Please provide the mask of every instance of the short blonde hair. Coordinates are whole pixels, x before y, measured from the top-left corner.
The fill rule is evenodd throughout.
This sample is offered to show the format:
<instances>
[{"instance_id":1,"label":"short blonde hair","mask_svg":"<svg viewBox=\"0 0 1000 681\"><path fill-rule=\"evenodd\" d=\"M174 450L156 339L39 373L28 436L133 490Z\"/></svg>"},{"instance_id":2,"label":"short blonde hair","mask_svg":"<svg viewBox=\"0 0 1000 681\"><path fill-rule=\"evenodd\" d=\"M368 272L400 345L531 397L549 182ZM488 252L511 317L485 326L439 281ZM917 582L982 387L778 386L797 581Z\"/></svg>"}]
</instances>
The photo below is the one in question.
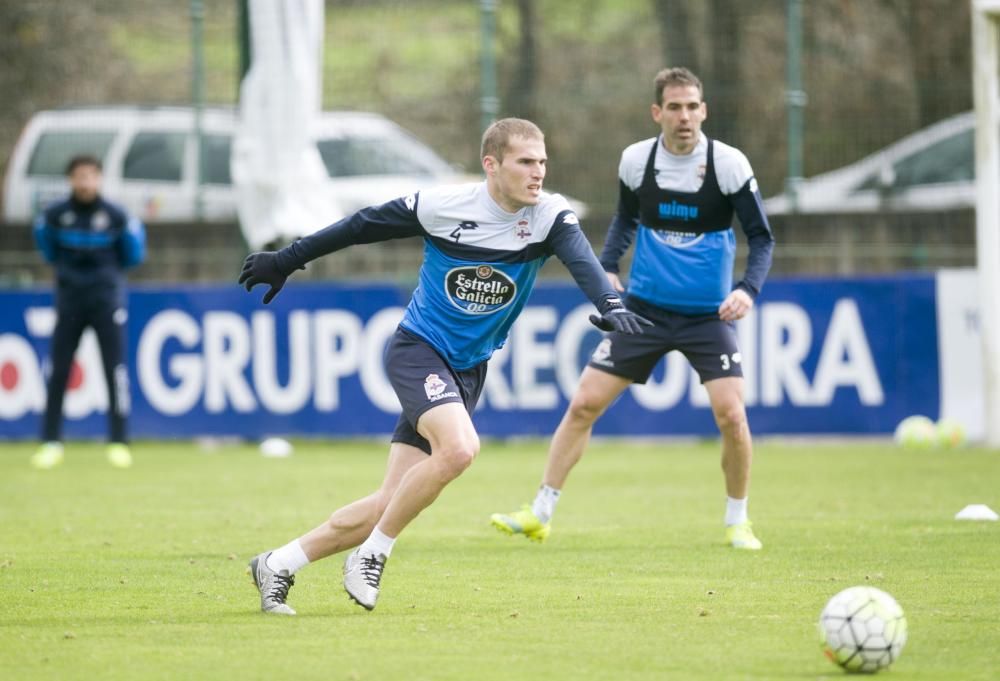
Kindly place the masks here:
<instances>
[{"instance_id":1,"label":"short blonde hair","mask_svg":"<svg viewBox=\"0 0 1000 681\"><path fill-rule=\"evenodd\" d=\"M701 81L695 74L685 67L674 67L670 68L666 68L657 73L654 80L655 96L654 102L657 106L662 105L662 98L664 89L668 87L683 86L692 86L697 87L702 98L704 97L703 88Z\"/></svg>"},{"instance_id":2,"label":"short blonde hair","mask_svg":"<svg viewBox=\"0 0 1000 681\"><path fill-rule=\"evenodd\" d=\"M544 135L537 125L528 120L516 118L505 118L493 122L483 134L481 149L481 158L492 156L502 162L504 154L509 146L510 139L514 137L537 140L544 140Z\"/></svg>"}]
</instances>

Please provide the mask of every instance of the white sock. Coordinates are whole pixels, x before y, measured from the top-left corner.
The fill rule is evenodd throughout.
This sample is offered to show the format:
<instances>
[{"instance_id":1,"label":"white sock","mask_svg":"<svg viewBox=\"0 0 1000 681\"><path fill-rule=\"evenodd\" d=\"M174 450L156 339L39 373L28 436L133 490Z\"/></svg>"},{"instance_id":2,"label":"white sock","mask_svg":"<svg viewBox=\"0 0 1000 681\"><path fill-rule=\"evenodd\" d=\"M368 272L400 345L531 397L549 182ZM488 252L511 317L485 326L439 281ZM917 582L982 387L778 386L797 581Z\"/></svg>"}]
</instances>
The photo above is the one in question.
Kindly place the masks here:
<instances>
[{"instance_id":1,"label":"white sock","mask_svg":"<svg viewBox=\"0 0 1000 681\"><path fill-rule=\"evenodd\" d=\"M365 540L361 548L364 550L369 550L376 554L383 554L387 559L390 555L396 538L390 537L380 531L378 527L375 527L368 539Z\"/></svg>"},{"instance_id":2,"label":"white sock","mask_svg":"<svg viewBox=\"0 0 1000 681\"><path fill-rule=\"evenodd\" d=\"M736 499L727 496L727 500L725 518L725 526L741 524L748 521L748 514L747 510L748 502L748 498Z\"/></svg>"},{"instance_id":3,"label":"white sock","mask_svg":"<svg viewBox=\"0 0 1000 681\"><path fill-rule=\"evenodd\" d=\"M561 491L552 487L543 484L539 489L532 506L532 511L535 515L543 524L549 522L552 516L561 493Z\"/></svg>"},{"instance_id":4,"label":"white sock","mask_svg":"<svg viewBox=\"0 0 1000 681\"><path fill-rule=\"evenodd\" d=\"M282 547L274 550L268 556L266 560L266 565L272 570L278 572L282 570L287 570L289 575L295 574L299 570L310 562L303 549L298 538Z\"/></svg>"}]
</instances>

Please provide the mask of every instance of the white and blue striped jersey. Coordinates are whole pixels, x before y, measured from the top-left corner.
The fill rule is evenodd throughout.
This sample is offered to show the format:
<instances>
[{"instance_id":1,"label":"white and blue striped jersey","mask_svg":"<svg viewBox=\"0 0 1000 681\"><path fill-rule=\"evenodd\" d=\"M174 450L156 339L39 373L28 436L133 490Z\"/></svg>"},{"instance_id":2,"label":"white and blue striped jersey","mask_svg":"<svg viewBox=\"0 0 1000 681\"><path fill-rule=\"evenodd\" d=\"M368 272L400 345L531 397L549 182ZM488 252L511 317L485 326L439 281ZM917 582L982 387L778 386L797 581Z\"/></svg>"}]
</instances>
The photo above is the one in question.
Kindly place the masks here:
<instances>
[{"instance_id":1,"label":"white and blue striped jersey","mask_svg":"<svg viewBox=\"0 0 1000 681\"><path fill-rule=\"evenodd\" d=\"M279 264L286 273L315 258L355 244L415 236L425 239L424 258L416 287L400 326L429 342L455 370L466 370L488 359L495 350L503 346L511 326L527 301L538 271L549 256L555 255L565 264L586 295L600 308L606 299L617 298L565 198L544 192L538 204L510 213L501 208L490 195L485 182L433 188L362 211L294 243L279 252Z\"/></svg>"}]
</instances>

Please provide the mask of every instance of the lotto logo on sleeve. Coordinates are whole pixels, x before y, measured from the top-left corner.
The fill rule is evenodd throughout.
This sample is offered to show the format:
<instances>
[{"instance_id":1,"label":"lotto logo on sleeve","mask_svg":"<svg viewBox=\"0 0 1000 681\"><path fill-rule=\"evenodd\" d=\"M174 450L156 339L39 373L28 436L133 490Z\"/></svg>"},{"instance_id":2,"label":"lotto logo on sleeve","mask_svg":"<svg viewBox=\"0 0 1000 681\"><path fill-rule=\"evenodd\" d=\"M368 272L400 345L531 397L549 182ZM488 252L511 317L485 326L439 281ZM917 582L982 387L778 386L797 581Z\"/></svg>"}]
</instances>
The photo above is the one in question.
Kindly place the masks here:
<instances>
[{"instance_id":1,"label":"lotto logo on sleeve","mask_svg":"<svg viewBox=\"0 0 1000 681\"><path fill-rule=\"evenodd\" d=\"M435 402L445 398L454 397L458 397L457 393L452 391L446 392L447 385L436 373L431 373L426 378L424 384L425 392L429 401Z\"/></svg>"},{"instance_id":2,"label":"lotto logo on sleeve","mask_svg":"<svg viewBox=\"0 0 1000 681\"><path fill-rule=\"evenodd\" d=\"M517 285L507 274L486 264L454 268L445 275L445 286L447 295L452 304L465 312L473 314L486 314L495 312L510 305L516 297Z\"/></svg>"}]
</instances>

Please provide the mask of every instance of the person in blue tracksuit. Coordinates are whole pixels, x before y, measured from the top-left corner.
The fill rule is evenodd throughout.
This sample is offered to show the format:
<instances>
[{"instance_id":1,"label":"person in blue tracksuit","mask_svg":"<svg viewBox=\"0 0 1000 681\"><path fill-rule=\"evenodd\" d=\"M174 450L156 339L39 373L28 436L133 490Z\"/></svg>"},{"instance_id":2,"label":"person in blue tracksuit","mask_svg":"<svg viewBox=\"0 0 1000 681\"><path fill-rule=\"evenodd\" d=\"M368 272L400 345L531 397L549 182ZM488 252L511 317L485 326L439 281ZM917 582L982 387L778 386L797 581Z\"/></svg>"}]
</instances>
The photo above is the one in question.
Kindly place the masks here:
<instances>
[{"instance_id":1,"label":"person in blue tracksuit","mask_svg":"<svg viewBox=\"0 0 1000 681\"><path fill-rule=\"evenodd\" d=\"M598 327L632 336L650 323L626 309L606 277L565 198L542 191L547 161L543 134L532 122L511 118L494 122L482 136L482 163L486 176L485 182L437 187L363 210L275 252L252 253L247 258L239 281L249 290L258 283L271 286L262 300L267 304L283 287L287 277L313 259L354 245L414 236L424 239L424 255L418 286L385 353L386 372L403 409L392 438L386 475L377 491L334 512L326 522L282 547L258 554L247 567L259 590L263 612L290 615L296 612L285 602L296 572L307 564L356 546L344 565L344 588L354 601L369 610L375 607L385 563L400 532L455 478L469 466L479 450L479 439L471 417L485 381L488 358L502 345L531 292L538 271L548 256L557 256L601 314L590 317Z\"/></svg>"},{"instance_id":2,"label":"person in blue tracksuit","mask_svg":"<svg viewBox=\"0 0 1000 681\"><path fill-rule=\"evenodd\" d=\"M722 465L726 486L725 538L733 548L755 550L763 547L753 531L747 513L752 444L743 398L742 360L734 324L751 310L770 268L774 241L751 166L741 151L708 137L700 129L708 113L700 80L686 68L669 68L656 74L651 114L661 133L625 148L619 166L619 204L600 258L611 284L622 292L618 262L632 243L636 242L625 306L655 323L643 336L627 337L612 331L597 346L552 441L542 483L532 504L516 512L494 514L490 520L498 530L542 542L548 535L555 506L571 469L581 459L595 421L631 383L644 383L662 357L672 349L682 352L697 372L708 393L714 418L722 436ZM733 284L735 240L732 224L735 212L750 247L744 277Z\"/></svg>"},{"instance_id":3,"label":"person in blue tracksuit","mask_svg":"<svg viewBox=\"0 0 1000 681\"><path fill-rule=\"evenodd\" d=\"M42 445L31 459L35 468L50 469L64 460L61 432L63 402L75 352L85 328L93 328L98 338L109 399L109 442L106 451L109 463L124 469L133 463L127 436L127 419L130 408L129 381L126 359L126 326L127 314L125 270L142 262L145 256L145 227L141 222L101 195L101 162L92 156L76 156L70 160L66 172L71 188L71 196L46 208L34 223L34 236L41 253L55 268L55 297L57 320L51 343L51 372L48 380L46 406L42 426Z\"/></svg>"}]
</instances>

